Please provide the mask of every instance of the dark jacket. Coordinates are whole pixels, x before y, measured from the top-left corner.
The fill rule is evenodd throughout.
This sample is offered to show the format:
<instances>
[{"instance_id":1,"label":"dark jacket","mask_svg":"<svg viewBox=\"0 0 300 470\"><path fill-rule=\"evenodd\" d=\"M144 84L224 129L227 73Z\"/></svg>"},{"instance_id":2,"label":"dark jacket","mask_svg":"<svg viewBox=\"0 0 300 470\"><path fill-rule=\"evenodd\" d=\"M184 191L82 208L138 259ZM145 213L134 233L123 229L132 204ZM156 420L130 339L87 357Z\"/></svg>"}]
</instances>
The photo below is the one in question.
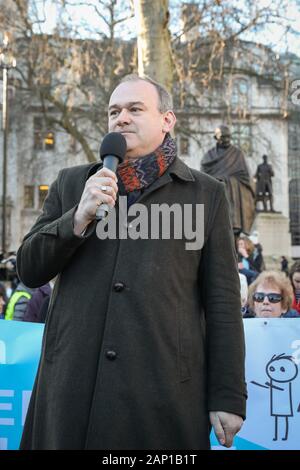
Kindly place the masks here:
<instances>
[{"instance_id":1,"label":"dark jacket","mask_svg":"<svg viewBox=\"0 0 300 470\"><path fill-rule=\"evenodd\" d=\"M265 265L263 256L262 251L263 253L262 245L258 243L259 244L255 244L255 248L253 254L252 252L251 261L252 265L257 272L259 273L265 270Z\"/></svg>"},{"instance_id":2,"label":"dark jacket","mask_svg":"<svg viewBox=\"0 0 300 470\"><path fill-rule=\"evenodd\" d=\"M5 318L7 320L23 321L24 316L28 303L32 296L35 290L28 287L21 282L19 282L16 288L12 294L10 298L6 307Z\"/></svg>"},{"instance_id":3,"label":"dark jacket","mask_svg":"<svg viewBox=\"0 0 300 470\"><path fill-rule=\"evenodd\" d=\"M282 314L281 317L286 318L299 318L299 314L296 310L292 309L289 310L285 313Z\"/></svg>"},{"instance_id":4,"label":"dark jacket","mask_svg":"<svg viewBox=\"0 0 300 470\"><path fill-rule=\"evenodd\" d=\"M32 322L44 323L45 320L44 315L44 311L42 307L46 299L49 299L51 292L51 288L49 283L48 283L36 289L36 290L28 302L26 310L24 314L23 321Z\"/></svg>"},{"instance_id":5,"label":"dark jacket","mask_svg":"<svg viewBox=\"0 0 300 470\"><path fill-rule=\"evenodd\" d=\"M299 318L299 315L296 310L291 309L286 312L281 314L279 318ZM256 318L255 312L248 306L249 307L244 308L244 310L242 310L243 316L243 318ZM271 318L273 317L268 317Z\"/></svg>"},{"instance_id":6,"label":"dark jacket","mask_svg":"<svg viewBox=\"0 0 300 470\"><path fill-rule=\"evenodd\" d=\"M184 239L159 240L133 239L100 240L95 233L96 223L91 223L83 238L73 234L73 217L87 178L98 169L97 165L85 165L63 170L51 187L41 215L17 253L18 274L28 285L37 287L47 282L59 273L52 294L42 347L41 360L29 407L21 445L21 449L209 449L209 410L221 410L245 416L244 342L239 283L233 239L224 185L213 178L189 168L177 157L168 170L145 191L138 201L150 208L150 204L158 203L205 204L205 237L203 249L187 252Z\"/></svg>"}]
</instances>

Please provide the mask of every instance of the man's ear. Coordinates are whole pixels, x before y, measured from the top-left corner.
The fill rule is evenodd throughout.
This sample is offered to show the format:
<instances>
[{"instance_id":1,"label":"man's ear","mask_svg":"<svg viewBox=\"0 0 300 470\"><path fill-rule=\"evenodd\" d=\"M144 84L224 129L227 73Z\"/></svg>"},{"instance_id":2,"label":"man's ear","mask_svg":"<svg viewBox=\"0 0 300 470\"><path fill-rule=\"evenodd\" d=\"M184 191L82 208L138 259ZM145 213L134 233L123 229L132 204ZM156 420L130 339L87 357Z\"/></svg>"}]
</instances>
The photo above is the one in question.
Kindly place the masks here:
<instances>
[{"instance_id":1,"label":"man's ear","mask_svg":"<svg viewBox=\"0 0 300 470\"><path fill-rule=\"evenodd\" d=\"M174 127L176 123L176 117L173 111L170 110L165 113L164 112L163 121L163 126L162 128L163 132L167 133L171 131Z\"/></svg>"}]
</instances>

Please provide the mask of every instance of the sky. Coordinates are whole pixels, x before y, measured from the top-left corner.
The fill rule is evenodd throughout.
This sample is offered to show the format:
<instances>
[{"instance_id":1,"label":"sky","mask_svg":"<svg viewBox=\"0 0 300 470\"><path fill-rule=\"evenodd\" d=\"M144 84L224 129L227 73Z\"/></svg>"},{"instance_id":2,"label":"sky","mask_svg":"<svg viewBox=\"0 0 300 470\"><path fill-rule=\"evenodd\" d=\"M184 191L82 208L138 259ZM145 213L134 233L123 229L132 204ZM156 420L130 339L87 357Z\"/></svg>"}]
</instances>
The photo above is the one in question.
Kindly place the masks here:
<instances>
[{"instance_id":1,"label":"sky","mask_svg":"<svg viewBox=\"0 0 300 470\"><path fill-rule=\"evenodd\" d=\"M267 45L271 45L276 43L275 50L279 53L284 49L288 48L289 52L292 52L300 57L300 0L288 0L287 12L286 17L286 21L280 26L276 24L267 27L264 32L258 34L255 40ZM295 32L295 30L299 33L292 32L285 34L285 30L287 25L291 27ZM268 6L266 5L270 3L270 0L259 0L260 5ZM250 40L252 40L250 33Z\"/></svg>"},{"instance_id":2,"label":"sky","mask_svg":"<svg viewBox=\"0 0 300 470\"><path fill-rule=\"evenodd\" d=\"M259 42L266 45L271 46L274 51L279 53L287 50L294 53L300 57L300 0L287 0L287 10L286 19L282 21L282 25L274 24L269 26L263 31L256 33L249 33L243 36L243 39L251 41ZM90 25L91 30L99 27L99 18L93 12L93 10L85 6L78 6L69 11L73 24L77 24L79 30L81 25L85 20L85 26ZM45 7L46 22L43 26L43 32L51 33L55 27L58 13L54 2L50 0L46 0ZM133 18L127 22L126 37L131 33L131 37L135 34L136 28L135 19ZM298 34L290 33L285 34L285 29L286 25L291 26L294 30L298 30ZM260 6L268 6L273 0L257 0ZM172 32L178 31L178 24L174 24L171 28ZM120 30L119 35L126 34ZM232 0L232 5L237 0ZM105 26L103 23L103 29L105 32ZM97 0L90 0L91 3ZM240 5L242 0L239 0Z\"/></svg>"}]
</instances>

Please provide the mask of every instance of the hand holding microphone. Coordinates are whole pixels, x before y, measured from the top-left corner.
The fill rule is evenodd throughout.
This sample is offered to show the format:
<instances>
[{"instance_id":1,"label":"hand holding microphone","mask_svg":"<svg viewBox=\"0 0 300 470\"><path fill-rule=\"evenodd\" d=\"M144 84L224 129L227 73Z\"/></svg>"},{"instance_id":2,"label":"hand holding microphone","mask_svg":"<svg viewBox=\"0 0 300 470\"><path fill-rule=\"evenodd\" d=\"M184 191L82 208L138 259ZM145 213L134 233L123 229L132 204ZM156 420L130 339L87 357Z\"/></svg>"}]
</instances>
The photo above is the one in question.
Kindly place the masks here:
<instances>
[{"instance_id":1,"label":"hand holding microphone","mask_svg":"<svg viewBox=\"0 0 300 470\"><path fill-rule=\"evenodd\" d=\"M115 175L117 168L118 164L123 161L126 153L127 146L126 141L123 135L119 133L114 132L107 134L104 138L100 148L100 156L103 162L103 169L110 169ZM100 220L106 217L108 213L109 209L108 205L102 202L96 211L96 219ZM102 191L106 191L105 185L102 185Z\"/></svg>"},{"instance_id":2,"label":"hand holding microphone","mask_svg":"<svg viewBox=\"0 0 300 470\"><path fill-rule=\"evenodd\" d=\"M91 223L94 219L100 220L106 216L110 207L114 207L118 190L117 183L117 178L115 173L118 165L124 158L126 151L126 141L122 134L118 133L109 133L104 138L100 148L100 155L103 162L103 168L89 178L86 183L76 212L74 218L74 233L79 236L90 222Z\"/></svg>"}]
</instances>

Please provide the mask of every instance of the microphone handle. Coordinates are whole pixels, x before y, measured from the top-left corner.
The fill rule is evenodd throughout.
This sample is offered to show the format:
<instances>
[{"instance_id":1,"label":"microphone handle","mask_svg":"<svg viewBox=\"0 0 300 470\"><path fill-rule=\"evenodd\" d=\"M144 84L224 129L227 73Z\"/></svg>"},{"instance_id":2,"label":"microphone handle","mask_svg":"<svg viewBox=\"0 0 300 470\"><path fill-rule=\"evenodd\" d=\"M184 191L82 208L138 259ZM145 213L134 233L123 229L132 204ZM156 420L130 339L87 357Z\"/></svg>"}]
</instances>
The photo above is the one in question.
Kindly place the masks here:
<instances>
[{"instance_id":1,"label":"microphone handle","mask_svg":"<svg viewBox=\"0 0 300 470\"><path fill-rule=\"evenodd\" d=\"M95 217L98 221L103 219L107 217L109 210L109 206L105 203L103 203L97 208L96 213L96 217Z\"/></svg>"},{"instance_id":2,"label":"microphone handle","mask_svg":"<svg viewBox=\"0 0 300 470\"><path fill-rule=\"evenodd\" d=\"M119 163L119 158L113 155L108 155L104 157L103 162L103 168L107 168L116 173L117 167ZM97 208L96 213L96 220L101 220L107 217L108 213L110 209L108 205L109 204L103 203Z\"/></svg>"}]
</instances>

